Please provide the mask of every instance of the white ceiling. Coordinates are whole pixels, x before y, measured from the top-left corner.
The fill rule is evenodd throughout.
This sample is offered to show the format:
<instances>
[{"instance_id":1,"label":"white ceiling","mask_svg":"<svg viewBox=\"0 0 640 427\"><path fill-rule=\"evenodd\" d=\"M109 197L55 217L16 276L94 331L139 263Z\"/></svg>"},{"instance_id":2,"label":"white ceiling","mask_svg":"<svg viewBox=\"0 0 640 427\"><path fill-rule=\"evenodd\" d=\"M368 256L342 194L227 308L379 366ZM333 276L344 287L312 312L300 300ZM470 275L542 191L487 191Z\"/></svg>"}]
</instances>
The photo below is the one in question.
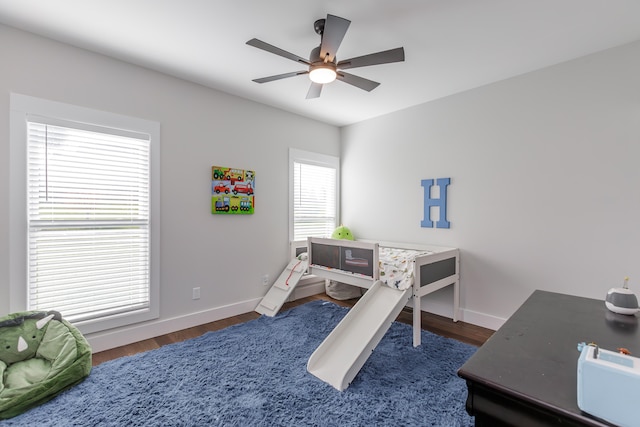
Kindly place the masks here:
<instances>
[{"instance_id":1,"label":"white ceiling","mask_svg":"<svg viewBox=\"0 0 640 427\"><path fill-rule=\"evenodd\" d=\"M0 22L73 45L156 70L226 92L339 126L353 123L640 39L640 0L632 0L247 0L0 0ZM305 69L292 61L246 45L246 41L254 37L305 58L321 40L313 29L313 22L329 13L351 20L351 25L338 52L338 60L403 46L406 57L405 62L352 69L348 72L382 83L375 91L367 92L341 82L325 86L319 99L305 100L309 82L307 75L261 84L253 83L251 79Z\"/></svg>"}]
</instances>

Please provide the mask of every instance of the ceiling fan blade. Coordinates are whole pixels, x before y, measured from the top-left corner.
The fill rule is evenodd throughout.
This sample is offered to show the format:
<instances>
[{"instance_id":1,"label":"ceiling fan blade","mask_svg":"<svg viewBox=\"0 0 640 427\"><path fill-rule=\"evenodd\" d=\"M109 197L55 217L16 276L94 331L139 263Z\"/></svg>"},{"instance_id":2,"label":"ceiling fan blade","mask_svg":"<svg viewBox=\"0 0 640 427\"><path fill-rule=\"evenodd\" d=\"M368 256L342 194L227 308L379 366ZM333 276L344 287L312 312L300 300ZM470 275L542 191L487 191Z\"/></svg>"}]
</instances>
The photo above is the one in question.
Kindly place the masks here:
<instances>
[{"instance_id":1,"label":"ceiling fan blade","mask_svg":"<svg viewBox=\"0 0 640 427\"><path fill-rule=\"evenodd\" d=\"M404 61L405 57L403 47L393 49L344 60L340 61L337 65L337 69L346 69L359 67Z\"/></svg>"},{"instance_id":2,"label":"ceiling fan blade","mask_svg":"<svg viewBox=\"0 0 640 427\"><path fill-rule=\"evenodd\" d=\"M306 65L310 65L309 61L303 58L279 48L257 39L254 38L246 42L246 44L266 51L283 57Z\"/></svg>"},{"instance_id":3,"label":"ceiling fan blade","mask_svg":"<svg viewBox=\"0 0 640 427\"><path fill-rule=\"evenodd\" d=\"M306 99L311 99L320 97L321 92L323 87L323 84L316 83L312 82L310 87L306 96Z\"/></svg>"},{"instance_id":4,"label":"ceiling fan blade","mask_svg":"<svg viewBox=\"0 0 640 427\"><path fill-rule=\"evenodd\" d=\"M333 62L337 51L342 41L351 22L352 21L332 15L327 15L325 22L324 30L322 36L322 41L321 45L320 56L323 60L328 57L328 62Z\"/></svg>"},{"instance_id":5,"label":"ceiling fan blade","mask_svg":"<svg viewBox=\"0 0 640 427\"><path fill-rule=\"evenodd\" d=\"M294 72L291 72L272 76L251 80L257 83L264 83L273 81L286 78L292 77L305 74L308 74L308 71L298 71Z\"/></svg>"},{"instance_id":6,"label":"ceiling fan blade","mask_svg":"<svg viewBox=\"0 0 640 427\"><path fill-rule=\"evenodd\" d=\"M354 75L342 72L338 72L336 78L344 82L352 85L369 92L376 88L380 83L370 80Z\"/></svg>"}]
</instances>

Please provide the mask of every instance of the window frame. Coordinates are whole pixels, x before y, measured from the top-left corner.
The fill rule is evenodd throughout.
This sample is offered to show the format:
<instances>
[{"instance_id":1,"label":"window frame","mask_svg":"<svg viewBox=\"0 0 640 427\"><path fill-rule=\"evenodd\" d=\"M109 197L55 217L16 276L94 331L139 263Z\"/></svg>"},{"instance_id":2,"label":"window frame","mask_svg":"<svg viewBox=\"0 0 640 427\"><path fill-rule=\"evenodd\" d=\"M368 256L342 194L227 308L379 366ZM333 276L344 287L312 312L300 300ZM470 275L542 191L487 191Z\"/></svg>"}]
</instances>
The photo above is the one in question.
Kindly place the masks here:
<instances>
[{"instance_id":1,"label":"window frame","mask_svg":"<svg viewBox=\"0 0 640 427\"><path fill-rule=\"evenodd\" d=\"M27 310L28 287L27 272L28 253L27 248L27 122L29 116L39 116L60 121L121 130L150 135L150 174L149 205L150 209L149 274L149 308L138 311L118 314L98 319L73 323L85 334L111 329L158 318L159 314L159 302L160 278L159 274L160 248L160 123L152 121L33 97L14 93L10 94L10 267L9 305L11 313Z\"/></svg>"},{"instance_id":2,"label":"window frame","mask_svg":"<svg viewBox=\"0 0 640 427\"><path fill-rule=\"evenodd\" d=\"M300 163L333 168L336 170L335 207L335 228L340 224L340 158L337 156L327 155L294 148L289 148L289 226L289 241L294 242L294 221L295 217L294 212L294 163Z\"/></svg>"}]
</instances>

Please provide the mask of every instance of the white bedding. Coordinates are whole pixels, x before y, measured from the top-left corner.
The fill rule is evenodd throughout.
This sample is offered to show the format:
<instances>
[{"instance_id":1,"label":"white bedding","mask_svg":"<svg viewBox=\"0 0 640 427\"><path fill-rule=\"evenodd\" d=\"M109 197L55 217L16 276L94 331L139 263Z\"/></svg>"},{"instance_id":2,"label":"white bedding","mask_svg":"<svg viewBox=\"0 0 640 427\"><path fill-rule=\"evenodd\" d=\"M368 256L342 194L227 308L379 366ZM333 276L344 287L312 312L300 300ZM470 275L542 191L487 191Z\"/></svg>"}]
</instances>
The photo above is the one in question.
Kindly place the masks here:
<instances>
[{"instance_id":1,"label":"white bedding","mask_svg":"<svg viewBox=\"0 0 640 427\"><path fill-rule=\"evenodd\" d=\"M392 288L402 290L410 288L413 284L414 280L414 265L413 260L418 256L433 253L428 251L421 251L384 247L379 247L379 279L388 286Z\"/></svg>"}]
</instances>

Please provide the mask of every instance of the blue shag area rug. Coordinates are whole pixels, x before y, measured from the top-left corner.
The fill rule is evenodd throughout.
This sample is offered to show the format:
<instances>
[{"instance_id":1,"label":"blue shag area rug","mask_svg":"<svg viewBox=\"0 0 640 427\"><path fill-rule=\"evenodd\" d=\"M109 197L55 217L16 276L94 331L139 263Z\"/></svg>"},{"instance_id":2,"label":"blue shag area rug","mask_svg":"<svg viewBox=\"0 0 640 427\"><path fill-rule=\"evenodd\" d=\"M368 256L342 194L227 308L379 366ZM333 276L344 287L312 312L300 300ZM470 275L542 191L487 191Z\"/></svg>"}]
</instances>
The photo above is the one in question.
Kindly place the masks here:
<instances>
[{"instance_id":1,"label":"blue shag area rug","mask_svg":"<svg viewBox=\"0 0 640 427\"><path fill-rule=\"evenodd\" d=\"M466 384L455 372L476 351L475 347L422 331L422 347L412 347L412 327L395 322L347 390L340 392L307 372L306 364L311 354L348 311L330 302L314 301L281 313L274 318L262 317L196 338L143 353L106 362L96 367L85 381L45 404L14 418L0 422L3 426L308 426L473 426L473 419L465 412Z\"/></svg>"}]
</instances>

